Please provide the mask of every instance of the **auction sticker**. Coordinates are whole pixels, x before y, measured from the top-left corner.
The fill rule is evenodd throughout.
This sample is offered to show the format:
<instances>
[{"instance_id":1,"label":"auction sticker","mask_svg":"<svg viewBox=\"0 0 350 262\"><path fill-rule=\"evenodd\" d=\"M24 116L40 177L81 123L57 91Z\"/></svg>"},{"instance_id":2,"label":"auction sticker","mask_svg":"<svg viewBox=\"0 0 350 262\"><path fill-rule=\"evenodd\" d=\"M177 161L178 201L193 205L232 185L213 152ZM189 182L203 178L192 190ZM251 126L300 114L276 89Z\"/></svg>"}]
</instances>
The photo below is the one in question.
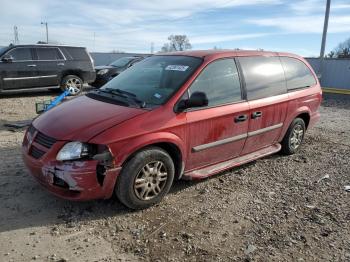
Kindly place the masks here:
<instances>
[{"instance_id":1,"label":"auction sticker","mask_svg":"<svg viewBox=\"0 0 350 262\"><path fill-rule=\"evenodd\" d=\"M174 71L186 71L189 67L190 66L180 65L168 65L165 69L165 70Z\"/></svg>"}]
</instances>

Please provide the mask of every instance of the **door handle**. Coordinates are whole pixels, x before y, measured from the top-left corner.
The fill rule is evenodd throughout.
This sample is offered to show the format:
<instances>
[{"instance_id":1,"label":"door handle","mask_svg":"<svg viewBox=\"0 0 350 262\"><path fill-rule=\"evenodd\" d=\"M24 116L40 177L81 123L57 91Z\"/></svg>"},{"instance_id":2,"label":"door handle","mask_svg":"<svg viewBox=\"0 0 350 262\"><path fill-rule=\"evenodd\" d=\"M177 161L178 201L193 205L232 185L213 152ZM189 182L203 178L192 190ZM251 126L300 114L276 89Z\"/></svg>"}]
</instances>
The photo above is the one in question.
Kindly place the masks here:
<instances>
[{"instance_id":1,"label":"door handle","mask_svg":"<svg viewBox=\"0 0 350 262\"><path fill-rule=\"evenodd\" d=\"M31 65L27 65L27 67L36 67L36 64L29 64Z\"/></svg>"},{"instance_id":2,"label":"door handle","mask_svg":"<svg viewBox=\"0 0 350 262\"><path fill-rule=\"evenodd\" d=\"M252 119L258 118L262 116L262 112L260 111L255 111L257 112L253 112L251 116Z\"/></svg>"},{"instance_id":3,"label":"door handle","mask_svg":"<svg viewBox=\"0 0 350 262\"><path fill-rule=\"evenodd\" d=\"M59 63L56 65L60 66L64 66L66 64L62 63Z\"/></svg>"},{"instance_id":4,"label":"door handle","mask_svg":"<svg viewBox=\"0 0 350 262\"><path fill-rule=\"evenodd\" d=\"M235 116L234 121L235 123L239 122L243 122L247 120L248 119L247 115L240 115L236 117Z\"/></svg>"}]
</instances>

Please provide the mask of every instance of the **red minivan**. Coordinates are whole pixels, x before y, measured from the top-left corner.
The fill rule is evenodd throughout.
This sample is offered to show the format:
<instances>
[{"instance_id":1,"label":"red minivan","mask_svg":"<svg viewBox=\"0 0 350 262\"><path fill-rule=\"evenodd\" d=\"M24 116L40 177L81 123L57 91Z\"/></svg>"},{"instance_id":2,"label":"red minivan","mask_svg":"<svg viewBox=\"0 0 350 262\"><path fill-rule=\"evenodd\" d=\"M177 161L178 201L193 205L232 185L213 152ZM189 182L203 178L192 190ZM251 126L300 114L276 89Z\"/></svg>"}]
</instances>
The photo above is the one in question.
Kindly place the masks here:
<instances>
[{"instance_id":1,"label":"red minivan","mask_svg":"<svg viewBox=\"0 0 350 262\"><path fill-rule=\"evenodd\" d=\"M232 50L209 50L205 51L188 51L156 55L148 58L128 69L102 87L58 106L36 118L26 132L23 143L23 159L31 174L45 187L55 195L72 200L107 199L115 193L121 202L130 208L139 209L148 207L160 201L169 190L175 178L202 179L233 167L280 151L285 154L294 154L302 143L306 130L314 125L320 116L319 110L322 92L316 76L309 64L301 57L287 53Z\"/></svg>"}]
</instances>

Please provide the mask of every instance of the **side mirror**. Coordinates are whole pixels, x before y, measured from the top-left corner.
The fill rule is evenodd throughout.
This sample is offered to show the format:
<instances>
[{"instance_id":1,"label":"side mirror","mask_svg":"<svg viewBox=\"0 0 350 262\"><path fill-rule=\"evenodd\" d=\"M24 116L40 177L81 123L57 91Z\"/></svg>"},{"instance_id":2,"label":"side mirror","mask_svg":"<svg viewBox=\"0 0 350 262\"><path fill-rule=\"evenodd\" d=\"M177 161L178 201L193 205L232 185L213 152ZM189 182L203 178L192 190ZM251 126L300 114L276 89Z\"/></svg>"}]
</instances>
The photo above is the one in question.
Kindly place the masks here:
<instances>
[{"instance_id":1,"label":"side mirror","mask_svg":"<svg viewBox=\"0 0 350 262\"><path fill-rule=\"evenodd\" d=\"M185 100L181 100L178 104L176 110L176 112L181 112L188 108L203 107L208 105L208 100L207 95L203 92L194 92L190 97L190 98Z\"/></svg>"},{"instance_id":2,"label":"side mirror","mask_svg":"<svg viewBox=\"0 0 350 262\"><path fill-rule=\"evenodd\" d=\"M2 57L1 60L2 61L6 63L12 62L14 59L11 55L6 55Z\"/></svg>"}]
</instances>

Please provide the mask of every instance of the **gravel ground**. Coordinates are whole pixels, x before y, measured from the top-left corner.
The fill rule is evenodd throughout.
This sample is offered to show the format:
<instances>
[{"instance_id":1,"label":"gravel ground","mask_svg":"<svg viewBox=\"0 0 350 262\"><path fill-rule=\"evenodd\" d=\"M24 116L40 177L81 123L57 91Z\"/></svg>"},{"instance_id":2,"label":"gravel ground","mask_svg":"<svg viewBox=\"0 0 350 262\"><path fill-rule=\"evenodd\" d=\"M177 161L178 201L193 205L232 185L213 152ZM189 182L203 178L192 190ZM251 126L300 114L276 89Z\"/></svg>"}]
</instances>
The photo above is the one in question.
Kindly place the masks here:
<instances>
[{"instance_id":1,"label":"gravel ground","mask_svg":"<svg viewBox=\"0 0 350 262\"><path fill-rule=\"evenodd\" d=\"M116 200L84 202L70 202L56 198L40 187L28 174L21 160L20 147L24 131L10 131L2 125L7 121L24 120L35 116L34 103L49 98L52 92L7 96L0 99L0 261L136 261L140 260L149 261L350 261L350 193L343 188L350 183L350 96L344 97L327 96L321 109L322 119L317 126L307 132L304 144L298 154L286 157L277 154L220 174L200 182L179 181L175 183L170 194L158 205L143 211L131 211L125 208Z\"/></svg>"}]
</instances>

